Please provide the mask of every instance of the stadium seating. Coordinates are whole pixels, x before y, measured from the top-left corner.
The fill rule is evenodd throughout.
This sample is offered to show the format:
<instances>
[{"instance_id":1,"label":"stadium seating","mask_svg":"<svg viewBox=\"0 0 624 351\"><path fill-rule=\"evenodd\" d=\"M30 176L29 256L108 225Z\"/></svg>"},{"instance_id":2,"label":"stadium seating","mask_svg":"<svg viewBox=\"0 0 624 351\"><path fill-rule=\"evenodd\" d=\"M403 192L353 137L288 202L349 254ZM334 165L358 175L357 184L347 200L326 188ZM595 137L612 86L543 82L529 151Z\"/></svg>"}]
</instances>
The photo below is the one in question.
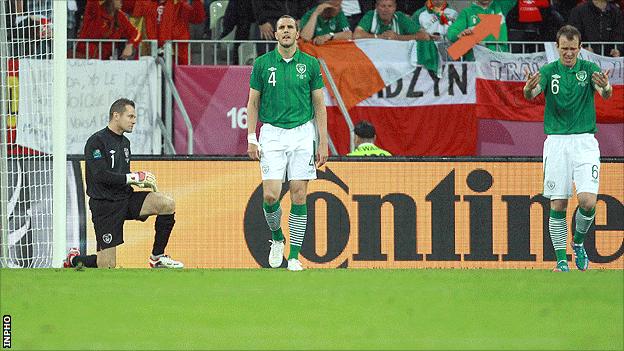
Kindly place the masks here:
<instances>
[{"instance_id":1,"label":"stadium seating","mask_svg":"<svg viewBox=\"0 0 624 351\"><path fill-rule=\"evenodd\" d=\"M238 48L238 65L253 65L254 60L257 56L256 44L252 43L242 43Z\"/></svg>"}]
</instances>

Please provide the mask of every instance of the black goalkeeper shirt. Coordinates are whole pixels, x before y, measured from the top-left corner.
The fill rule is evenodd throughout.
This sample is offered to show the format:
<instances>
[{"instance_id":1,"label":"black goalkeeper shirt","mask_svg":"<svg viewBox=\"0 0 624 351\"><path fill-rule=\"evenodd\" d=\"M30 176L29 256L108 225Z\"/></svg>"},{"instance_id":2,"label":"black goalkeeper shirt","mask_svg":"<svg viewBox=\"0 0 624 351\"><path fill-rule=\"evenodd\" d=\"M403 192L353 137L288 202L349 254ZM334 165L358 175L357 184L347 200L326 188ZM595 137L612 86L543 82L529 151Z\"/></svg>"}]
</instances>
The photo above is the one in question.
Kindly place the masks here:
<instances>
[{"instance_id":1,"label":"black goalkeeper shirt","mask_svg":"<svg viewBox=\"0 0 624 351\"><path fill-rule=\"evenodd\" d=\"M92 199L116 201L129 198L133 191L132 187L126 184L126 174L130 172L130 159L131 155L130 146L130 141L125 136L116 134L107 127L91 135L84 148L86 167L86 177L87 195Z\"/></svg>"}]
</instances>

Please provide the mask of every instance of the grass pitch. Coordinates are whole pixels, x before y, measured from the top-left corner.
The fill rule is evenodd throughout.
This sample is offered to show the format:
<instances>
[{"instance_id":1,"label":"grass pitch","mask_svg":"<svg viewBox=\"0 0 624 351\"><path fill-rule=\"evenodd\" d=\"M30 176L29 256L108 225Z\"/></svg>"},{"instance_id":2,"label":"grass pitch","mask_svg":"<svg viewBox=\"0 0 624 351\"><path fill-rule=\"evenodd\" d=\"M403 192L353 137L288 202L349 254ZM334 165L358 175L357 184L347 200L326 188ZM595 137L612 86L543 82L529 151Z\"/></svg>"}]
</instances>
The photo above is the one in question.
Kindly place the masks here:
<instances>
[{"instance_id":1,"label":"grass pitch","mask_svg":"<svg viewBox=\"0 0 624 351\"><path fill-rule=\"evenodd\" d=\"M12 318L12 345L14 349L372 349L607 349L620 350L624 349L624 270L594 270L564 274L538 270L313 270L293 273L282 270L166 270L128 269L104 270L2 269L0 273L2 314L10 314Z\"/></svg>"}]
</instances>

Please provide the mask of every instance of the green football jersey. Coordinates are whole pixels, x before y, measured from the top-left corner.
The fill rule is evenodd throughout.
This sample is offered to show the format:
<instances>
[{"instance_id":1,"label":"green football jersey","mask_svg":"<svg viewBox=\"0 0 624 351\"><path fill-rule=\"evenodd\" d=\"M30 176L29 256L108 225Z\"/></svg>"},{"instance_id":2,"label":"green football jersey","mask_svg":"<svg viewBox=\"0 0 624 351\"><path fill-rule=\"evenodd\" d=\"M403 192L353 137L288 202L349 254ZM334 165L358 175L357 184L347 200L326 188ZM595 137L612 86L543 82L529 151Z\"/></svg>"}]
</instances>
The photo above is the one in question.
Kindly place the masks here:
<instances>
[{"instance_id":1,"label":"green football jersey","mask_svg":"<svg viewBox=\"0 0 624 351\"><path fill-rule=\"evenodd\" d=\"M493 0L486 10L474 3L462 10L459 14L455 22L449 27L447 35L449 40L453 42L457 41L461 32L468 28L474 28L480 21L479 14L497 14L501 16L501 25L498 40L492 35L487 36L483 41L508 41L507 25L505 19L507 14L515 5L518 0ZM507 45L488 44L487 47L493 51L506 52L508 51ZM467 60L475 60L471 50L463 57Z\"/></svg>"},{"instance_id":2,"label":"green football jersey","mask_svg":"<svg viewBox=\"0 0 624 351\"><path fill-rule=\"evenodd\" d=\"M323 88L324 85L318 60L314 57L303 52L298 49L289 63L283 59L276 48L272 51L268 52L255 60L250 80L250 87L260 92L259 121L281 128L290 129L302 125L314 118L314 112L311 95L312 91Z\"/></svg>"},{"instance_id":3,"label":"green football jersey","mask_svg":"<svg viewBox=\"0 0 624 351\"><path fill-rule=\"evenodd\" d=\"M594 101L595 88L591 80L592 74L596 72L600 72L600 68L594 63L578 58L576 64L571 68L565 66L558 60L543 66L540 70L541 77L539 84L545 96L544 129L545 134L572 134L593 133L597 132L596 123L596 115Z\"/></svg>"},{"instance_id":4,"label":"green football jersey","mask_svg":"<svg viewBox=\"0 0 624 351\"><path fill-rule=\"evenodd\" d=\"M418 32L418 29L416 25L409 16L399 11L395 12L392 21L387 25L382 22L375 10L369 10L362 18L358 24L358 27L360 27L365 31L372 34L381 34L388 30L391 30L400 35L414 34Z\"/></svg>"},{"instance_id":5,"label":"green football jersey","mask_svg":"<svg viewBox=\"0 0 624 351\"><path fill-rule=\"evenodd\" d=\"M329 19L325 19L319 15L317 19L313 37L328 34L332 32L339 32L350 31L348 20L341 10L337 15ZM300 27L303 28L308 22L312 14L318 6L316 6L310 10L301 18Z\"/></svg>"},{"instance_id":6,"label":"green football jersey","mask_svg":"<svg viewBox=\"0 0 624 351\"><path fill-rule=\"evenodd\" d=\"M387 151L382 149L371 143L362 143L352 152L347 154L347 156L393 156Z\"/></svg>"}]
</instances>

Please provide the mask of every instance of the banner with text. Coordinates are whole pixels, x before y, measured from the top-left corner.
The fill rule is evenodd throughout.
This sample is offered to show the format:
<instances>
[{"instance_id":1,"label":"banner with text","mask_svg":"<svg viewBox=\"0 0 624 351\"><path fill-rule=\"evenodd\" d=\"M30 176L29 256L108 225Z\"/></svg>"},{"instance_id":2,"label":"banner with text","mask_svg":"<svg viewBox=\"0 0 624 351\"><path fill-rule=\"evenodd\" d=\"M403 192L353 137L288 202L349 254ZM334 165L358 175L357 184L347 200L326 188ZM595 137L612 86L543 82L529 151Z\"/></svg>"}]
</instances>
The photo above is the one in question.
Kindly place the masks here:
<instances>
[{"instance_id":1,"label":"banner with text","mask_svg":"<svg viewBox=\"0 0 624 351\"><path fill-rule=\"evenodd\" d=\"M470 63L449 63L440 67L440 76L418 65L415 70L357 105L349 111L351 119L356 123L361 120L369 120L376 126L377 136L376 144L395 155L454 156L475 155L477 143L477 120L474 113L475 95L475 65ZM341 155L349 152L349 129L335 101L326 94L326 100L328 107L328 127L335 145Z\"/></svg>"},{"instance_id":2,"label":"banner with text","mask_svg":"<svg viewBox=\"0 0 624 351\"><path fill-rule=\"evenodd\" d=\"M161 133L157 123L158 100L157 73L155 61L150 57L143 57L137 61L112 61L67 59L67 153L72 154L82 154L86 141L90 135L107 125L110 106L118 98L124 97L136 101L137 122L132 133L126 134L133 146L133 154L151 154L160 153ZM52 112L52 92L49 84L44 81L44 77L52 68L50 60L40 60L22 59L19 63L20 71L19 82L20 86L19 111L17 122L16 142L20 145L47 153L51 152Z\"/></svg>"},{"instance_id":3,"label":"banner with text","mask_svg":"<svg viewBox=\"0 0 624 351\"><path fill-rule=\"evenodd\" d=\"M332 162L318 172L318 180L310 182L307 197L308 223L300 258L306 268L526 268L551 269L555 266L555 257L548 230L550 201L542 196L542 162ZM270 233L262 209L262 191L259 164L252 161L182 161L132 161L135 169L150 169L158 178L160 191L172 194L176 201L176 223L166 251L189 268L251 268L268 267ZM602 163L595 224L590 228L585 243L591 269L624 269L624 163ZM117 256L118 267L146 267L153 242L154 216L146 222L130 221L125 224L124 244L118 247ZM95 236L89 214L87 217L88 252L94 252ZM567 217L570 228L574 228L574 208L578 205L574 197L568 206ZM290 211L290 193L285 191L281 204L283 211ZM281 219L287 241L289 229L286 218ZM569 260L572 253L568 245Z\"/></svg>"},{"instance_id":4,"label":"banner with text","mask_svg":"<svg viewBox=\"0 0 624 351\"><path fill-rule=\"evenodd\" d=\"M495 52L481 46L473 48L477 66L477 118L522 121L543 121L544 105L544 98L542 94L532 101L527 101L523 96L522 90L527 78L524 70L528 69L532 72L537 72L543 65L560 59L553 43L546 43L546 52L527 54L516 54ZM624 123L624 58L610 58L594 54L582 49L579 57L596 63L604 70L609 70L610 80L614 90L613 96L606 101L597 95L595 101L598 123Z\"/></svg>"},{"instance_id":5,"label":"banner with text","mask_svg":"<svg viewBox=\"0 0 624 351\"><path fill-rule=\"evenodd\" d=\"M475 99L475 72L473 63L453 63L441 67L441 78L419 66L412 72L352 108L350 114L355 123L362 119L370 120L376 125L379 144L396 155L474 155L476 151L477 125L473 110ZM247 148L247 124L246 105L248 96L251 67L197 66L176 66L175 71L175 81L194 128L194 150L197 154L220 155L245 155ZM349 147L349 132L343 117L327 93L326 100L328 107L328 125L332 139L341 154L347 154ZM179 110L175 108L174 115L175 134L174 143L178 153L186 153L186 128Z\"/></svg>"}]
</instances>

